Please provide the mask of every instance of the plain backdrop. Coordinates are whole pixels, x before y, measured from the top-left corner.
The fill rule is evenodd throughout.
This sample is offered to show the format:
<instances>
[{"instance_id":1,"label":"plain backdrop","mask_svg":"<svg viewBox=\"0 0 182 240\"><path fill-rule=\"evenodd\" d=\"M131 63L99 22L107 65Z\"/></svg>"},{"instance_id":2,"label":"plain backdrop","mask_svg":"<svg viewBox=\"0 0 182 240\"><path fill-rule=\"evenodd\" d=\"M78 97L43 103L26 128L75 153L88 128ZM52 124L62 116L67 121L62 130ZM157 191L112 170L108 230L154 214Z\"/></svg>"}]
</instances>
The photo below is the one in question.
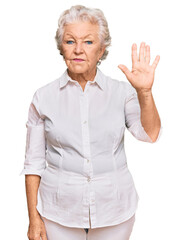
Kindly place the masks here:
<instances>
[{"instance_id":1,"label":"plain backdrop","mask_svg":"<svg viewBox=\"0 0 182 240\"><path fill-rule=\"evenodd\" d=\"M1 35L0 54L1 67L0 74L0 105L1 115L0 134L1 156L0 179L0 188L1 194L0 201L1 239L14 239L23 240L27 239L28 223L28 216L25 189L25 177L19 175L23 167L25 153L26 131L26 123L28 115L28 109L34 92L40 87L60 77L67 67L59 53L54 39L60 14L66 9L73 5L80 4L90 7L99 8L103 11L108 21L112 42L107 59L102 62L100 69L107 75L119 80L128 81L125 76L117 66L124 63L131 71L131 46L135 41L139 51L139 46L142 41L151 46L151 64L154 60L156 55L160 55L160 60L156 70L153 88L153 96L162 121L163 131L160 140L153 144L140 141L134 138L128 130L125 131L125 146L129 169L134 179L136 188L140 198L139 204L136 215L136 220L130 240L154 240L169 239L182 240L181 228L182 204L182 142L181 138L182 134L182 78L181 74L182 44L181 26L182 18L180 1L144 0L111 1L85 0L76 1L72 0L63 1L59 0L36 0L26 1L20 0L12 1L0 2L0 31Z\"/></svg>"}]
</instances>

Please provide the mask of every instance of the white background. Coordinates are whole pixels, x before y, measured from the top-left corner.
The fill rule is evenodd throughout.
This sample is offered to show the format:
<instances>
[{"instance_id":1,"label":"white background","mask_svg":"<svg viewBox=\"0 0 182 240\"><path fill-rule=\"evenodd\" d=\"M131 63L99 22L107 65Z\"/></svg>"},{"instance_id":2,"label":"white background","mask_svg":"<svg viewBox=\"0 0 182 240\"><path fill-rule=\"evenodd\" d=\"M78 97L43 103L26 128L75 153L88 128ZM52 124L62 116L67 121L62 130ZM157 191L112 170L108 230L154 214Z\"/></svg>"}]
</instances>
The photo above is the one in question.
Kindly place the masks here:
<instances>
[{"instance_id":1,"label":"white background","mask_svg":"<svg viewBox=\"0 0 182 240\"><path fill-rule=\"evenodd\" d=\"M181 152L182 148L182 106L181 73L182 41L181 26L182 18L180 1L144 0L111 1L85 0L80 1L68 0L64 1L58 0L38 0L25 1L21 0L11 1L6 0L0 6L0 31L1 35L0 54L1 67L0 74L1 83L0 102L1 115L0 134L1 153L0 186L1 194L0 201L1 239L14 239L23 240L27 239L28 221L28 216L25 189L24 176L18 176L23 167L26 136L26 129L25 124L27 120L29 104L36 89L61 76L66 67L57 49L54 39L57 27L58 18L62 12L73 5L80 4L90 7L100 8L107 18L112 38L112 45L107 59L100 64L100 69L107 75L119 80L128 81L117 65L124 64L131 70L131 45L135 42L139 48L140 43L144 41L151 46L151 64L157 54L161 56L160 60L156 70L153 88L153 96L162 121L163 130L160 140L153 144L136 140L126 129L125 134L125 145L129 169L133 176L140 199L136 215L136 220L130 240L169 240L173 239L178 240L182 239L181 225L182 207L182 156Z\"/></svg>"}]
</instances>

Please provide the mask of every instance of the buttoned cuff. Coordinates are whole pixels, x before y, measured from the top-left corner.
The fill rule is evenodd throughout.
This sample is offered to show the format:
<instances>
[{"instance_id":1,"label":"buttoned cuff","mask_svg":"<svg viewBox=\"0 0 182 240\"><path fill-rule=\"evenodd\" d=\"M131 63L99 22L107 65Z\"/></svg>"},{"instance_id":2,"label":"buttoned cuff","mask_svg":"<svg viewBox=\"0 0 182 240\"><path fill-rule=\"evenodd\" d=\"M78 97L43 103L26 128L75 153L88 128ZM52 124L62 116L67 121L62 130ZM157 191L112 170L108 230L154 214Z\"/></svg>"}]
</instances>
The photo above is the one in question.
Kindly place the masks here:
<instances>
[{"instance_id":1,"label":"buttoned cuff","mask_svg":"<svg viewBox=\"0 0 182 240\"><path fill-rule=\"evenodd\" d=\"M135 138L141 141L152 143L156 143L159 139L162 133L162 129L163 127L161 126L158 136L155 142L153 142L149 135L147 133L142 125L140 120L137 121L137 122L132 125L129 129L129 130Z\"/></svg>"},{"instance_id":2,"label":"buttoned cuff","mask_svg":"<svg viewBox=\"0 0 182 240\"><path fill-rule=\"evenodd\" d=\"M42 174L45 169L40 170L32 169L28 169L24 168L20 173L19 176L24 175L32 175L30 174L35 175L39 175L41 177Z\"/></svg>"},{"instance_id":3,"label":"buttoned cuff","mask_svg":"<svg viewBox=\"0 0 182 240\"><path fill-rule=\"evenodd\" d=\"M158 135L157 139L155 139L157 140L153 142L152 140L146 132L143 127L142 125L142 130L143 134L142 132L144 138L148 141L146 142L149 142L153 144L159 141L160 138L162 134L163 129L162 125L161 125Z\"/></svg>"}]
</instances>

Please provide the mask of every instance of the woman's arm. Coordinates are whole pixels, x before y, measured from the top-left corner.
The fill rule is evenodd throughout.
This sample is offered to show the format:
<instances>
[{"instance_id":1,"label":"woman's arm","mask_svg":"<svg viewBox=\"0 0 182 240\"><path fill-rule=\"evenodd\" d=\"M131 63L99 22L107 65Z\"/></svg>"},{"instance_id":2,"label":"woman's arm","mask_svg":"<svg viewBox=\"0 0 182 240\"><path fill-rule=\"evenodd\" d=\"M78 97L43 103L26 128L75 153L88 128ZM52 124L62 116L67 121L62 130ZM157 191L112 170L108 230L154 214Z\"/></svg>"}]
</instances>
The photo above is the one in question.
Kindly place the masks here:
<instances>
[{"instance_id":1,"label":"woman's arm","mask_svg":"<svg viewBox=\"0 0 182 240\"><path fill-rule=\"evenodd\" d=\"M47 238L45 226L43 221L39 213L36 208L37 202L37 195L38 189L40 182L40 176L36 175L27 175L26 174L25 179L26 192L28 209L29 219L29 226L27 234L28 238L32 240L33 239L38 239L47 240Z\"/></svg>"},{"instance_id":2,"label":"woman's arm","mask_svg":"<svg viewBox=\"0 0 182 240\"><path fill-rule=\"evenodd\" d=\"M150 46L146 45L142 42L140 46L139 58L137 55L137 45L135 44L132 45L132 68L131 72L125 65L120 65L118 66L124 73L131 84L136 90L141 111L141 123L144 129L153 142L157 139L161 126L160 118L157 110L155 104L152 94L152 88L154 80L155 70L157 66L160 59L159 54L155 59L151 66L150 64Z\"/></svg>"},{"instance_id":3,"label":"woman's arm","mask_svg":"<svg viewBox=\"0 0 182 240\"><path fill-rule=\"evenodd\" d=\"M34 220L35 218L39 217L39 214L36 208L37 202L37 197L38 189L40 182L40 176L36 175L25 175L25 180L26 192L27 202L28 210L29 220L30 222Z\"/></svg>"},{"instance_id":4,"label":"woman's arm","mask_svg":"<svg viewBox=\"0 0 182 240\"><path fill-rule=\"evenodd\" d=\"M140 90L142 91L137 91L137 94L140 106L141 112L141 122L146 132L152 140L154 142L155 142L157 138L161 127L161 123L159 115L155 104L153 96L151 91L146 91Z\"/></svg>"},{"instance_id":5,"label":"woman's arm","mask_svg":"<svg viewBox=\"0 0 182 240\"><path fill-rule=\"evenodd\" d=\"M46 167L45 153L46 151L45 137L44 128L44 121L41 117L39 113L39 95L37 91L33 97L32 101L29 108L28 119L26 123L27 130L26 143L26 149L25 156L24 167L20 174L21 175L25 175L25 182L27 201L29 220L29 225L27 235L30 240L47 240L46 234L46 230L41 216L36 208L37 204L38 189L39 187L42 174Z\"/></svg>"}]
</instances>

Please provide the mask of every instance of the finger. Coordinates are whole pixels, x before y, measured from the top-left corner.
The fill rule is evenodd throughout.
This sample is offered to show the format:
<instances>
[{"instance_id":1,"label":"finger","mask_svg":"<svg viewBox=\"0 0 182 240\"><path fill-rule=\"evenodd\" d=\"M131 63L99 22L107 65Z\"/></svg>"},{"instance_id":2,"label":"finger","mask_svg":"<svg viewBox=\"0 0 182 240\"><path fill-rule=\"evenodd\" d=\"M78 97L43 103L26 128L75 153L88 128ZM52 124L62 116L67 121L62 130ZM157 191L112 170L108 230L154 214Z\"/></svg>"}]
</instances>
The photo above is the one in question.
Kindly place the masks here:
<instances>
[{"instance_id":1,"label":"finger","mask_svg":"<svg viewBox=\"0 0 182 240\"><path fill-rule=\"evenodd\" d=\"M146 55L145 60L148 65L150 62L150 46L148 45L147 44L145 50L146 48Z\"/></svg>"},{"instance_id":2,"label":"finger","mask_svg":"<svg viewBox=\"0 0 182 240\"><path fill-rule=\"evenodd\" d=\"M41 236L41 240L47 240L47 237L46 233L42 233Z\"/></svg>"},{"instance_id":3,"label":"finger","mask_svg":"<svg viewBox=\"0 0 182 240\"><path fill-rule=\"evenodd\" d=\"M47 235L45 225L43 223L43 228L41 234L41 236L42 240L47 240Z\"/></svg>"},{"instance_id":4,"label":"finger","mask_svg":"<svg viewBox=\"0 0 182 240\"><path fill-rule=\"evenodd\" d=\"M143 41L140 46L139 59L139 61L143 62L144 60L144 54L145 44Z\"/></svg>"},{"instance_id":5,"label":"finger","mask_svg":"<svg viewBox=\"0 0 182 240\"><path fill-rule=\"evenodd\" d=\"M118 65L118 66L126 76L128 80L129 79L130 79L132 74L131 73L127 67L123 65L119 64L121 65Z\"/></svg>"},{"instance_id":6,"label":"finger","mask_svg":"<svg viewBox=\"0 0 182 240\"><path fill-rule=\"evenodd\" d=\"M138 60L137 55L137 45L134 43L132 46L132 61L133 67Z\"/></svg>"},{"instance_id":7,"label":"finger","mask_svg":"<svg viewBox=\"0 0 182 240\"><path fill-rule=\"evenodd\" d=\"M157 55L151 67L155 70L157 66L160 59L160 57L161 56Z\"/></svg>"}]
</instances>

